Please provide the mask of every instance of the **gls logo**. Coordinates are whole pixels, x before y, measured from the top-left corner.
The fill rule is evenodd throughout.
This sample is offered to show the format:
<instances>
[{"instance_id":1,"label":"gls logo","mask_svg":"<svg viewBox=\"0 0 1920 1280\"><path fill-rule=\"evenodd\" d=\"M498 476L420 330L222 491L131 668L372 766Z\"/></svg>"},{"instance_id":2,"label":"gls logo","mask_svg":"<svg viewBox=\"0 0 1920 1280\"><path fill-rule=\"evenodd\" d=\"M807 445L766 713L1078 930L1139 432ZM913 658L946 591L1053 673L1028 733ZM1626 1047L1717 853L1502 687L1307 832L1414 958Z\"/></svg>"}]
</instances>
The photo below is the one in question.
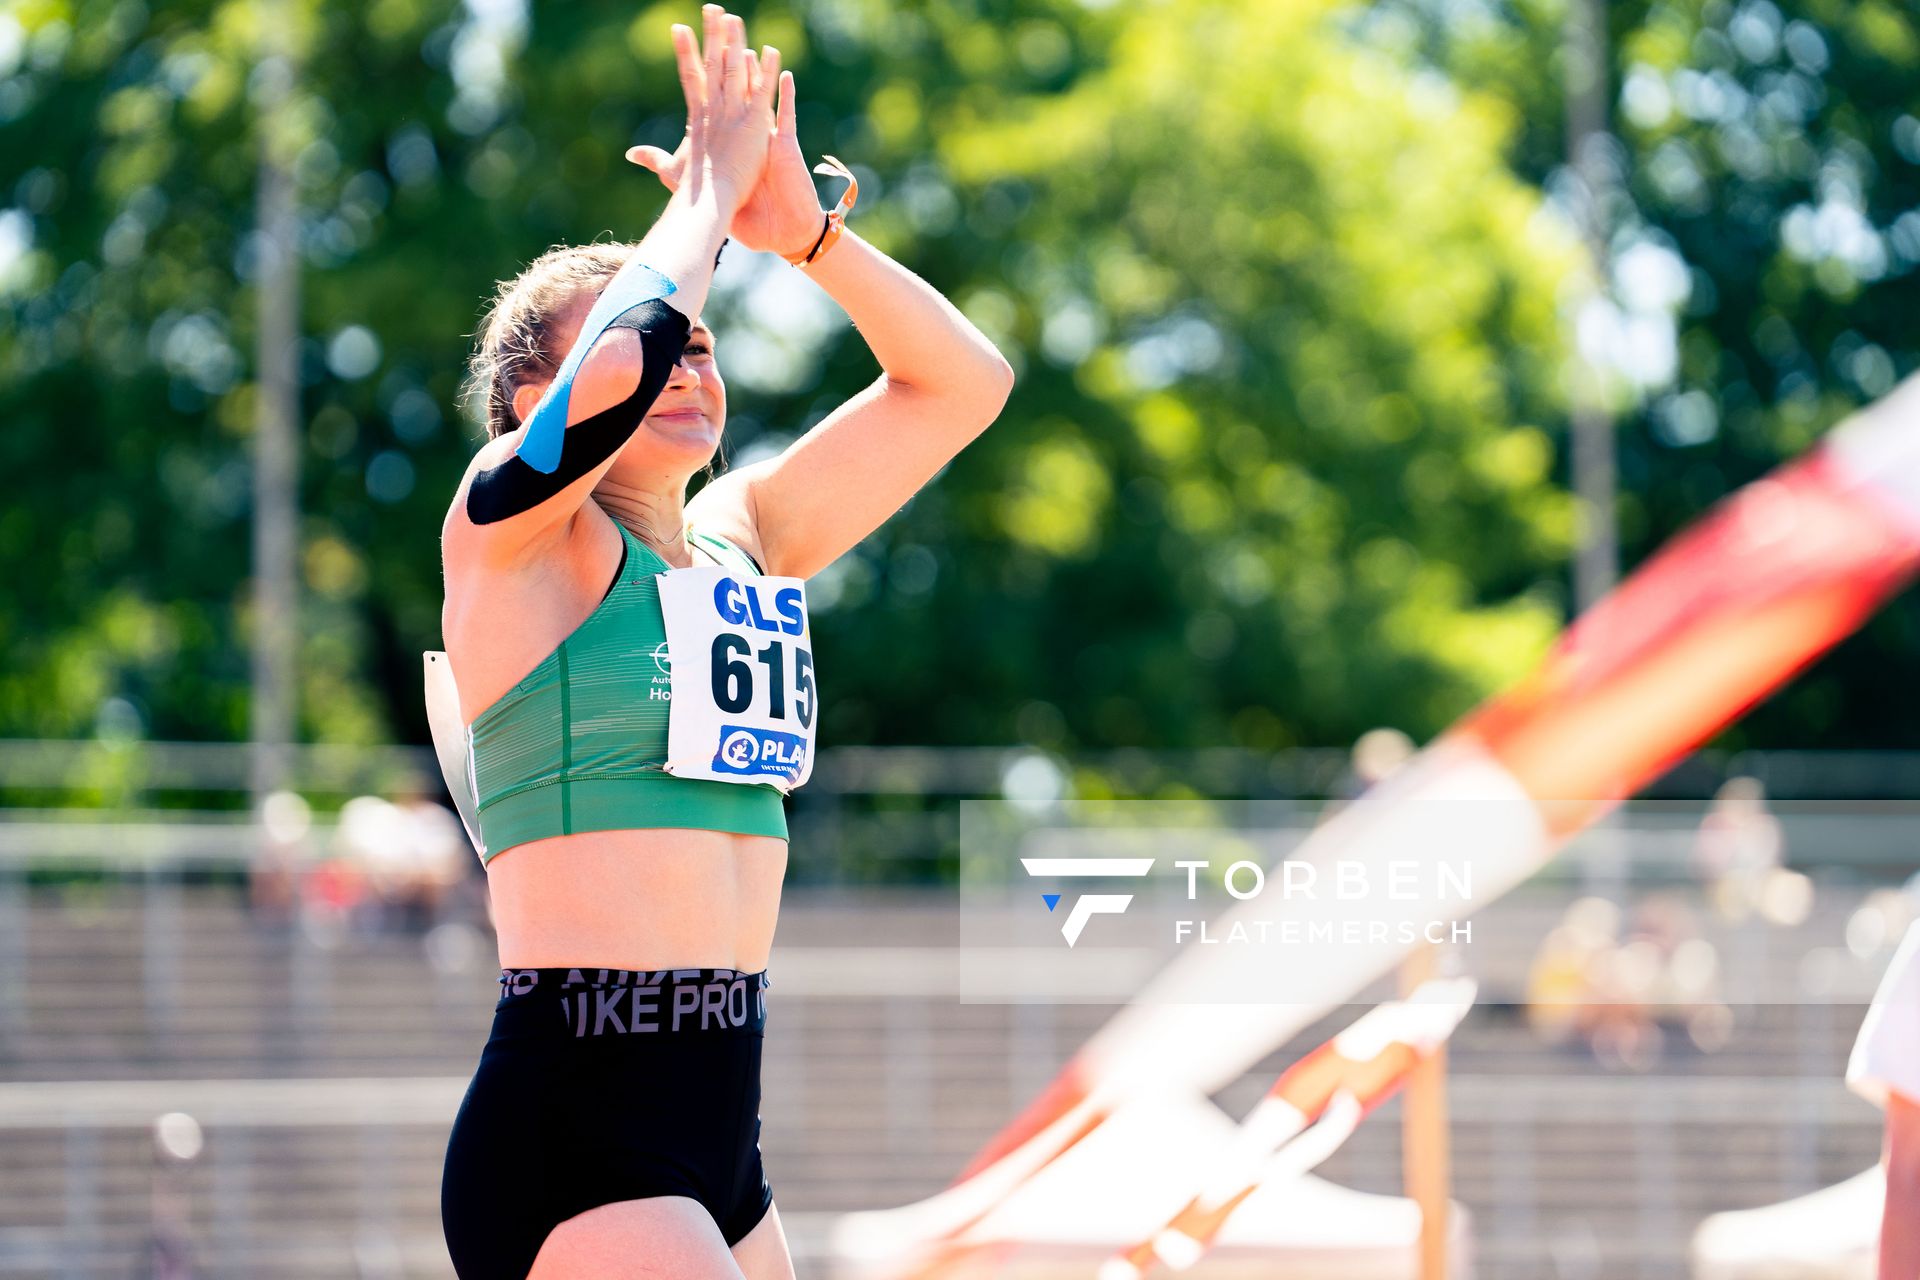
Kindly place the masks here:
<instances>
[{"instance_id":1,"label":"gls logo","mask_svg":"<svg viewBox=\"0 0 1920 1280\"><path fill-rule=\"evenodd\" d=\"M1151 858L1021 858L1022 863L1030 876L1050 878L1094 878L1119 876L1142 877L1149 873L1155 860ZM1131 894L1087 894L1076 899L1061 930L1070 948L1074 946L1092 914L1123 914L1133 898ZM1050 912L1057 906L1060 894L1042 895Z\"/></svg>"}]
</instances>

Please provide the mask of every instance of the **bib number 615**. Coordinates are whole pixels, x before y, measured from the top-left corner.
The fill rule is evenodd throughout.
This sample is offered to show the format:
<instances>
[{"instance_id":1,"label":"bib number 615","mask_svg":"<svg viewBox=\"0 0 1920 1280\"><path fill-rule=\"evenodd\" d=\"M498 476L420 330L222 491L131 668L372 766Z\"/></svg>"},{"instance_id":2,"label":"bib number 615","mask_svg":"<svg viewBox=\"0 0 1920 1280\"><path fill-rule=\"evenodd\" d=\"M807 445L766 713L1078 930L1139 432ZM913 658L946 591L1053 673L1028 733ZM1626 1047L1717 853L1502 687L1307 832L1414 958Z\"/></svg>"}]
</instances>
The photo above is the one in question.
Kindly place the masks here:
<instances>
[{"instance_id":1,"label":"bib number 615","mask_svg":"<svg viewBox=\"0 0 1920 1280\"><path fill-rule=\"evenodd\" d=\"M775 639L755 652L749 639L737 633L721 632L713 638L710 663L712 695L716 706L730 714L743 714L755 701L755 664L765 667L769 717L779 719L797 718L802 728L811 728L815 709L815 687L811 652ZM793 717L788 716L788 649L792 650Z\"/></svg>"}]
</instances>

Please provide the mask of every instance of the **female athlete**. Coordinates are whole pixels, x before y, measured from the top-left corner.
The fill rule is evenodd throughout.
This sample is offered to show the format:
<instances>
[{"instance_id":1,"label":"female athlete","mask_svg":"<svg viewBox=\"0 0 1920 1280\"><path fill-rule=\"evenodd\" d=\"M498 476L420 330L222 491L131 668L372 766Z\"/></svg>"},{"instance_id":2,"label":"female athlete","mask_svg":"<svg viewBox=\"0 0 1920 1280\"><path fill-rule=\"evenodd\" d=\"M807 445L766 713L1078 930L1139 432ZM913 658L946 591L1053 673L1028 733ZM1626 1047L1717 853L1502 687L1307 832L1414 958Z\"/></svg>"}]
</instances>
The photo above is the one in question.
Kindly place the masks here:
<instances>
[{"instance_id":1,"label":"female athlete","mask_svg":"<svg viewBox=\"0 0 1920 1280\"><path fill-rule=\"evenodd\" d=\"M493 1029L450 1139L441 1197L448 1244L461 1280L791 1278L793 1267L760 1161L757 1112L767 967L787 854L781 791L805 777L812 750L814 686L800 583L865 538L999 414L1012 383L1008 363L942 296L823 212L796 139L793 81L774 50L749 51L740 19L707 5L701 43L683 26L672 31L689 128L676 153L637 147L628 158L657 174L673 194L639 244L555 249L498 291L474 362L492 436L471 463L444 522L445 633L504 971ZM776 457L714 478L689 502L686 484L715 457L727 408L712 335L699 321L717 251L729 233L748 248L782 253L848 312L882 367L881 377Z\"/></svg>"}]
</instances>

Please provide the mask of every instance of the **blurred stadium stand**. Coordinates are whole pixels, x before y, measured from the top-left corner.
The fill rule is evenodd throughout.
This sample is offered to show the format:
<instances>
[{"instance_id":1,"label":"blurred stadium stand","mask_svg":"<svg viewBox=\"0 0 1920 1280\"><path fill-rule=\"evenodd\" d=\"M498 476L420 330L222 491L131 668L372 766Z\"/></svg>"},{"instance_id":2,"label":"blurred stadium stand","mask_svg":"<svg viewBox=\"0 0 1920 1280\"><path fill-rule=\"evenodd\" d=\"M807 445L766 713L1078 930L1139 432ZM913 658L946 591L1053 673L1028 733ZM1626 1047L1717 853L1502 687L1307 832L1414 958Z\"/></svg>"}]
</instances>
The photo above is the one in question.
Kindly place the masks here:
<instances>
[{"instance_id":1,"label":"blurred stadium stand","mask_svg":"<svg viewBox=\"0 0 1920 1280\"><path fill-rule=\"evenodd\" d=\"M438 1176L447 1126L486 1033L494 981L491 936L457 917L431 929L328 931L252 904L243 877L253 835L229 813L0 809L0 1277L449 1277L438 1229ZM1482 980L1483 1002L1454 1040L1450 1066L1456 1197L1473 1211L1480 1280L1684 1276L1688 1234L1705 1213L1767 1203L1851 1176L1877 1156L1880 1118L1841 1087L1840 1072L1883 957L1847 942L1863 893L1911 872L1920 812L1891 802L1900 778L1873 756L1846 803L1810 807L1819 837L1791 842L1790 863L1816 875L1820 891L1803 921L1732 934L1700 913L1714 943L1792 999L1735 1007L1725 1046L1705 1053L1677 1035L1635 1070L1603 1068L1586 1049L1544 1044L1521 1008L1535 951L1582 883L1635 891L1684 859L1698 810L1629 812L1591 848L1572 850L1552 885L1537 883L1479 914L1467 968ZM960 1005L954 998L959 923L953 890L924 882L951 860L956 796L997 794L1014 753L845 752L823 765L795 818L796 868L773 961L763 1143L802 1276L813 1275L832 1214L911 1201L938 1189L1110 1012L1099 1005ZM1342 753L1316 753L1277 765L1222 755L1205 774L1222 790L1315 796L1334 789ZM1364 1191L1398 1191L1400 1126L1392 1112L1372 1120L1322 1173ZM139 785L141 797L245 782L212 752L190 770L177 757ZM1802 794L1841 796L1849 766L1825 759L1746 759L1741 771L1807 778ZM74 777L76 757L30 767L23 744L0 744L0 777L9 796ZM1345 1009L1219 1095L1238 1116L1284 1064L1359 1011ZM205 1143L186 1160L158 1151L154 1120L174 1111L194 1117ZM1195 763L1137 756L1102 762L1137 779L1176 775ZM342 794L378 784L379 770L343 755L333 784ZM1694 761L1707 786L1727 767Z\"/></svg>"}]
</instances>

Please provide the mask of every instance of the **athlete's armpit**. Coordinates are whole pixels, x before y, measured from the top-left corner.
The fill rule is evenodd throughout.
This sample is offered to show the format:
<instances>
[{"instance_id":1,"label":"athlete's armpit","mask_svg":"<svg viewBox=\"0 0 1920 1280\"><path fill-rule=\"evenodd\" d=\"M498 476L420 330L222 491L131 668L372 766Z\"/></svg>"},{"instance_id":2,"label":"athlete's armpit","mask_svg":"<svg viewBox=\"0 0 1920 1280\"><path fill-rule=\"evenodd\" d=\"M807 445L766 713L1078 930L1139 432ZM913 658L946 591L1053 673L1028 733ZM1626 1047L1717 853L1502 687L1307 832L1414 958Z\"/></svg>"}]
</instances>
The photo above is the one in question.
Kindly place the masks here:
<instances>
[{"instance_id":1,"label":"athlete's armpit","mask_svg":"<svg viewBox=\"0 0 1920 1280\"><path fill-rule=\"evenodd\" d=\"M531 510L552 498L612 457L630 438L668 380L685 347L690 329L689 318L657 298L629 308L605 327L633 329L640 335L643 359L642 375L633 393L616 405L565 427L558 464L548 471L535 470L518 452L500 464L475 474L468 490L466 507L469 520L476 525L496 523Z\"/></svg>"}]
</instances>

